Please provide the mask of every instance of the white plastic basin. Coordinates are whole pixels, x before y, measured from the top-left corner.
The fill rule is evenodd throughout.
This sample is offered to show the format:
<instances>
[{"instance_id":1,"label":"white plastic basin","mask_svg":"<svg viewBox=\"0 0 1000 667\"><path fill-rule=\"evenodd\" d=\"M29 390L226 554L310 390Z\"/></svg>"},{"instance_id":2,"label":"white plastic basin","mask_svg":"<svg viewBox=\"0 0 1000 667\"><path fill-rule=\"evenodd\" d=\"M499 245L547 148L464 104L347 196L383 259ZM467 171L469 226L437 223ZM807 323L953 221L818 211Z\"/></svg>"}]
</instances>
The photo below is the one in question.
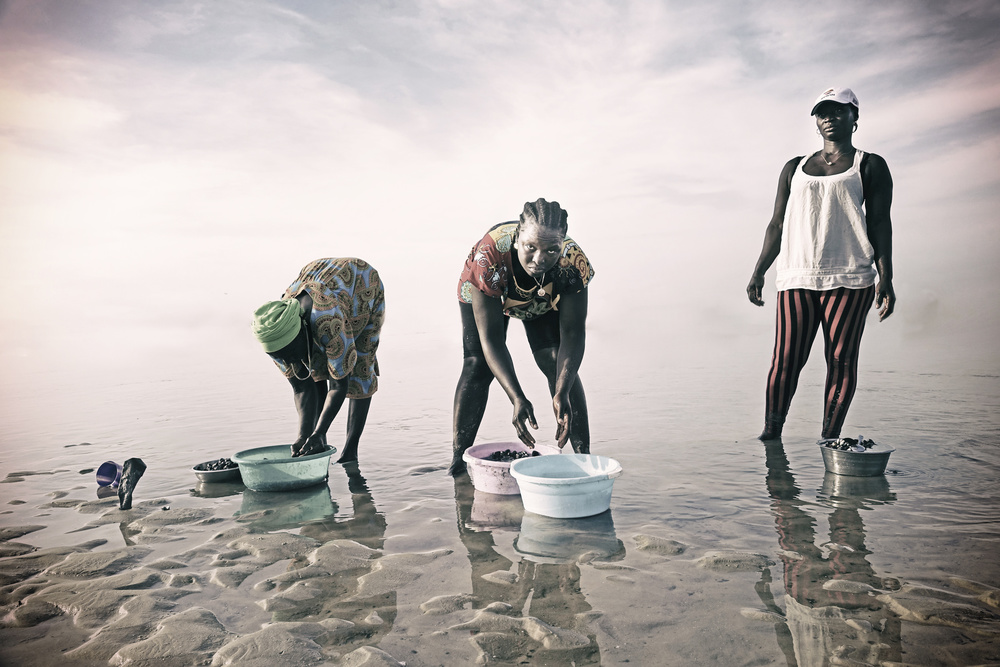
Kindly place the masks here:
<instances>
[{"instance_id":1,"label":"white plastic basin","mask_svg":"<svg viewBox=\"0 0 1000 667\"><path fill-rule=\"evenodd\" d=\"M290 445L279 445L243 450L232 456L232 460L237 463L245 486L254 491L281 491L302 488L327 481L331 455L337 451L335 447L328 447L325 451L301 457L291 457Z\"/></svg>"},{"instance_id":2,"label":"white plastic basin","mask_svg":"<svg viewBox=\"0 0 1000 667\"><path fill-rule=\"evenodd\" d=\"M596 515L609 509L614 480L622 474L622 467L616 459L590 454L563 454L516 460L511 464L510 473L517 481L525 510L553 518L578 518Z\"/></svg>"}]
</instances>

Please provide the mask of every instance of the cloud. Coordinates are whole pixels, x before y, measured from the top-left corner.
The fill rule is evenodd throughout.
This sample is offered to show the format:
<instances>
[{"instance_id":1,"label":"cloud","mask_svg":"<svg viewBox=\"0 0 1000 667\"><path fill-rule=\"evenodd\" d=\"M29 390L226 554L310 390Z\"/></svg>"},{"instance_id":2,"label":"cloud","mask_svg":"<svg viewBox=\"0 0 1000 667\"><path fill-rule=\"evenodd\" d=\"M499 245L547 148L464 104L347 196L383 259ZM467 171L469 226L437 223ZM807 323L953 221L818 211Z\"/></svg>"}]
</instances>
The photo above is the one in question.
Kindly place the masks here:
<instances>
[{"instance_id":1,"label":"cloud","mask_svg":"<svg viewBox=\"0 0 1000 667\"><path fill-rule=\"evenodd\" d=\"M742 321L742 291L770 214L779 170L787 159L819 148L807 109L822 87L837 82L853 86L863 101L858 144L885 155L896 178L900 292L924 293L938 324L961 306L942 299L952 275L995 290L1000 279L984 260L995 254L1000 50L995 38L1000 8L989 2L712 3L424 0L412 3L246 2L65 2L19 0L0 17L0 63L4 76L0 117L0 235L3 296L17 295L37 280L37 268L69 267L84 277L67 289L72 302L83 304L148 266L156 278L150 289L169 311L182 310L192 295L229 278L234 302L249 301L318 254L355 254L372 260L398 287L399 308L447 313L458 263L488 225L516 216L523 201L541 196L558 199L570 210L571 231L595 261L595 320L642 308L692 309L688 322ZM236 281L243 265L262 267Z\"/></svg>"}]
</instances>

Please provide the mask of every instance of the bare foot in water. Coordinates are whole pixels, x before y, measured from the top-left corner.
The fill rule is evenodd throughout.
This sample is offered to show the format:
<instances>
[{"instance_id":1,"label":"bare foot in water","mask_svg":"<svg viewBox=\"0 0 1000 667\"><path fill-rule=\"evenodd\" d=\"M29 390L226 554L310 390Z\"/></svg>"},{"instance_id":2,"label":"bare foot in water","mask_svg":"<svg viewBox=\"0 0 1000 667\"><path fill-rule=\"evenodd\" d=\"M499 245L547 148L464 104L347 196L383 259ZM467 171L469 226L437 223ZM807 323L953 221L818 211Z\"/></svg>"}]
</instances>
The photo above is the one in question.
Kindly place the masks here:
<instances>
[{"instance_id":1,"label":"bare foot in water","mask_svg":"<svg viewBox=\"0 0 1000 667\"><path fill-rule=\"evenodd\" d=\"M759 440L763 441L767 441L780 439L781 435L781 431L774 431L766 429L758 436Z\"/></svg>"},{"instance_id":2,"label":"bare foot in water","mask_svg":"<svg viewBox=\"0 0 1000 667\"><path fill-rule=\"evenodd\" d=\"M460 457L455 459L454 458L451 465L448 470L448 474L451 476L456 477L467 471L467 466L464 460Z\"/></svg>"}]
</instances>

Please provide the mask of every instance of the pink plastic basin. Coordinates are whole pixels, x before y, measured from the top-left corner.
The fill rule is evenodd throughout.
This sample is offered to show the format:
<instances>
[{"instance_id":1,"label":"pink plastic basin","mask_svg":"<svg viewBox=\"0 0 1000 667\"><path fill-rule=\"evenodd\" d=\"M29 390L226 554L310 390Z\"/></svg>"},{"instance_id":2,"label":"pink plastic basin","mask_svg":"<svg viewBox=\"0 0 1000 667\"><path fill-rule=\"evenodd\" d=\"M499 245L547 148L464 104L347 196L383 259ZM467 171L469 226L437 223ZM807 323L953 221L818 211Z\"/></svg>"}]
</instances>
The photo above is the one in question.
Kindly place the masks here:
<instances>
[{"instance_id":1,"label":"pink plastic basin","mask_svg":"<svg viewBox=\"0 0 1000 667\"><path fill-rule=\"evenodd\" d=\"M515 451L531 452L529 448L521 442L496 442L476 445L470 448L463 454L463 458L475 489L482 492L503 495L518 495L520 491L516 481L509 473L511 462L503 462L486 460L492 453L509 449ZM559 452L558 448L545 445L536 445L535 449L542 454L551 454Z\"/></svg>"}]
</instances>

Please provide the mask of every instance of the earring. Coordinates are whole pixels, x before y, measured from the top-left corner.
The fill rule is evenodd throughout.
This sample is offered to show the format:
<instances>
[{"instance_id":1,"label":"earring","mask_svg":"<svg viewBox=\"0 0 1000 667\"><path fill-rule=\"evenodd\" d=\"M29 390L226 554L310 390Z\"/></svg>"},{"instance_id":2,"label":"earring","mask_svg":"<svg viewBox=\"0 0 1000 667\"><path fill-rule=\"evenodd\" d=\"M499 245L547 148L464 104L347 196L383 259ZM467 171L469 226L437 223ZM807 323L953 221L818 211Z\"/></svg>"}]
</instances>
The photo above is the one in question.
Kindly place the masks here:
<instances>
[{"instance_id":1,"label":"earring","mask_svg":"<svg viewBox=\"0 0 1000 667\"><path fill-rule=\"evenodd\" d=\"M852 132L857 132L858 128L858 124L856 121L853 126L853 128Z\"/></svg>"}]
</instances>

